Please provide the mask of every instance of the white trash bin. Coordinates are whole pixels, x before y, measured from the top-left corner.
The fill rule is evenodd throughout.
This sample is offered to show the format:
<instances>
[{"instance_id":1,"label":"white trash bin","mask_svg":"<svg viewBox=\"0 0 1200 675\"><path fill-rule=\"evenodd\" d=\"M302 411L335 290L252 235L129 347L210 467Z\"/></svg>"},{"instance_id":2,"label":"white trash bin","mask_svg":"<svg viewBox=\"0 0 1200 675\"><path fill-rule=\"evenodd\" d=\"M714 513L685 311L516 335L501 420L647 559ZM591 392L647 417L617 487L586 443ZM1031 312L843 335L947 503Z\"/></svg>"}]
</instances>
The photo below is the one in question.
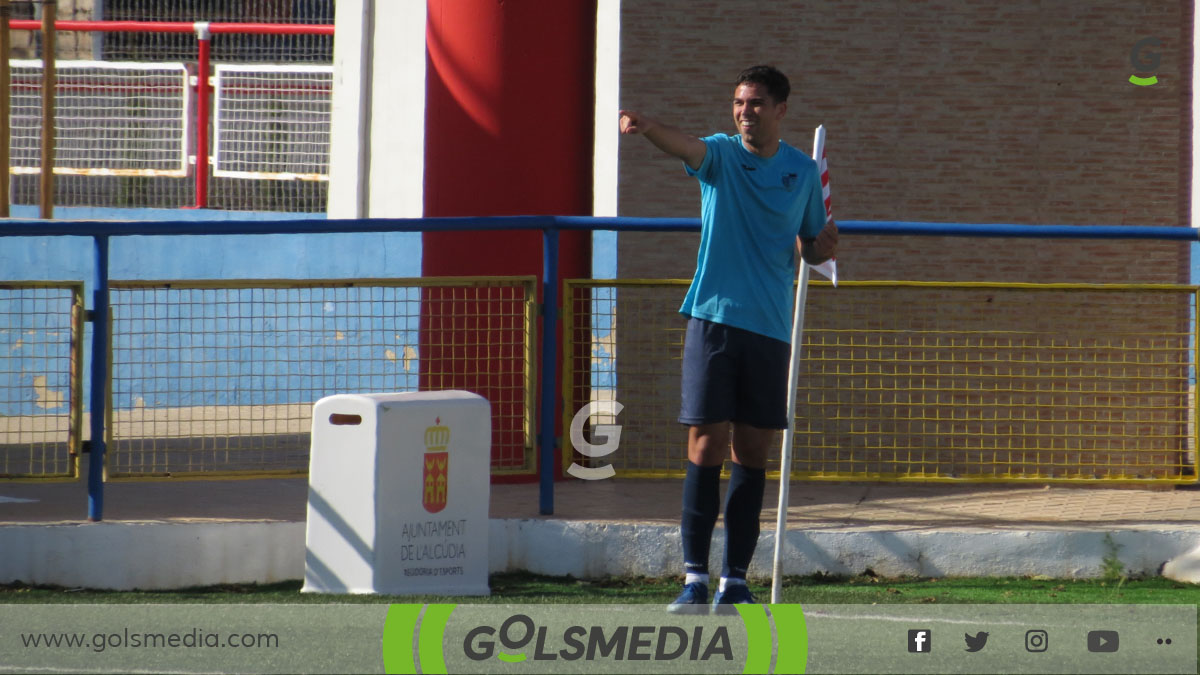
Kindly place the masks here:
<instances>
[{"instance_id":1,"label":"white trash bin","mask_svg":"<svg viewBox=\"0 0 1200 675\"><path fill-rule=\"evenodd\" d=\"M488 561L491 423L489 401L465 390L388 394L338 395L323 398L314 405L313 414L307 514L304 592L343 593L488 595Z\"/></svg>"}]
</instances>

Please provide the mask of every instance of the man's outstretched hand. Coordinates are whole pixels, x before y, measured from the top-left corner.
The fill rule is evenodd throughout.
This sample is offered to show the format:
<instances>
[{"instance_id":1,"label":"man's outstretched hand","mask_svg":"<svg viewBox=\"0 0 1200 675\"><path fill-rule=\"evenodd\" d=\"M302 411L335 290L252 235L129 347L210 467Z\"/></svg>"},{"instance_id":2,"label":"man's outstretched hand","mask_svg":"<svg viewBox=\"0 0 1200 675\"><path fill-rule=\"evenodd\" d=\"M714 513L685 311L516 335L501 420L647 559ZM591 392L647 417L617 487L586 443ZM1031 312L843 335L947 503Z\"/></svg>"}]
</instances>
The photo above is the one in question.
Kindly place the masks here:
<instances>
[{"instance_id":1,"label":"man's outstretched hand","mask_svg":"<svg viewBox=\"0 0 1200 675\"><path fill-rule=\"evenodd\" d=\"M621 110L619 113L619 121L620 133L625 134L642 134L650 125L650 119L635 111Z\"/></svg>"},{"instance_id":2,"label":"man's outstretched hand","mask_svg":"<svg viewBox=\"0 0 1200 675\"><path fill-rule=\"evenodd\" d=\"M630 110L620 110L619 115L619 126L621 135L642 135L662 151L681 159L693 170L699 169L706 155L707 147L703 141L672 126L661 123L649 116Z\"/></svg>"}]
</instances>

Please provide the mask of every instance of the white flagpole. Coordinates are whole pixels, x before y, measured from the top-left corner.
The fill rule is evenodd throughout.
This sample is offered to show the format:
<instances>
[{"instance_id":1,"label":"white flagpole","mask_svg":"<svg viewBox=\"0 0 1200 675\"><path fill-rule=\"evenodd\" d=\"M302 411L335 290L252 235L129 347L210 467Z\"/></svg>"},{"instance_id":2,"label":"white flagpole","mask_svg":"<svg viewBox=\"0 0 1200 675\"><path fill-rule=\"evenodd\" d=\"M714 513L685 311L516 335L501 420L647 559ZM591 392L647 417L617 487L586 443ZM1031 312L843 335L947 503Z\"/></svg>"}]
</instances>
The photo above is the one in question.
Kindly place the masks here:
<instances>
[{"instance_id":1,"label":"white flagpole","mask_svg":"<svg viewBox=\"0 0 1200 675\"><path fill-rule=\"evenodd\" d=\"M797 396L799 363L801 356L804 317L809 274L809 265L800 260L800 271L794 311L794 316L791 339L791 356L788 378L788 397L787 401L788 417L787 428L783 439L780 466L780 480L772 577L771 604L782 603L783 545L788 512L790 477L794 441L796 400ZM813 159L821 165L824 155L825 128L821 125L815 130ZM827 208L827 222L830 215Z\"/></svg>"}]
</instances>

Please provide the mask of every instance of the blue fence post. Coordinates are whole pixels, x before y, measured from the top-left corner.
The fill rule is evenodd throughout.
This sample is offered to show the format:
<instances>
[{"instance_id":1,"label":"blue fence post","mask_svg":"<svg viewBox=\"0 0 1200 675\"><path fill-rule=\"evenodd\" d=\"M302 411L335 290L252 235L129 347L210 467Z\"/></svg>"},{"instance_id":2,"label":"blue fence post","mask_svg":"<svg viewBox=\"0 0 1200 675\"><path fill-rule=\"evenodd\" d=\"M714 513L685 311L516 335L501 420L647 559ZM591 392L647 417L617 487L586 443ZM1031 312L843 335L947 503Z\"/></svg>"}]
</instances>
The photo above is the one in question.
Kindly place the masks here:
<instances>
[{"instance_id":1,"label":"blue fence post","mask_svg":"<svg viewBox=\"0 0 1200 675\"><path fill-rule=\"evenodd\" d=\"M554 472L555 458L558 451L554 435L557 410L556 400L557 358L556 330L558 318L557 310L558 270L558 230L553 227L543 228L543 309L542 324L541 397L538 414L540 423L539 446L540 479L539 486L539 514L544 515L554 515Z\"/></svg>"},{"instance_id":2,"label":"blue fence post","mask_svg":"<svg viewBox=\"0 0 1200 675\"><path fill-rule=\"evenodd\" d=\"M93 331L91 356L92 360L90 390L90 452L88 472L88 521L102 521L103 511L103 473L106 449L105 428L108 369L109 295L109 239L107 235L96 235L94 239L95 245L95 283L93 299L92 322Z\"/></svg>"}]
</instances>

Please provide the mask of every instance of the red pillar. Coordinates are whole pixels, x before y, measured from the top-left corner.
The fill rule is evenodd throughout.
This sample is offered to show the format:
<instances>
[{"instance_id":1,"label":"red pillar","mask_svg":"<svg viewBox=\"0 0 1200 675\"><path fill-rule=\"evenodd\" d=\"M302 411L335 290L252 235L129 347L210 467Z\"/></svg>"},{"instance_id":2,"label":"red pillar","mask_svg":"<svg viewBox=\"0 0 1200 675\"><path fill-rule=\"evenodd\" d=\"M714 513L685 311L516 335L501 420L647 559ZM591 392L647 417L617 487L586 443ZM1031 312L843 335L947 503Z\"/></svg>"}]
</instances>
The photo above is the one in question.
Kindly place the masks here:
<instances>
[{"instance_id":1,"label":"red pillar","mask_svg":"<svg viewBox=\"0 0 1200 675\"><path fill-rule=\"evenodd\" d=\"M596 0L428 0L424 212L426 216L591 215L592 181ZM523 425L512 392L521 388L512 351L499 344L510 329L499 321L473 317L494 294L467 303L429 292L423 301L420 354L422 388L464 388L485 395L493 405L493 459L512 460L504 449L523 436ZM542 275L542 243L540 231L424 233L422 274L426 277L460 275ZM589 232L563 232L560 238L560 278L591 277L591 240Z\"/></svg>"}]
</instances>

